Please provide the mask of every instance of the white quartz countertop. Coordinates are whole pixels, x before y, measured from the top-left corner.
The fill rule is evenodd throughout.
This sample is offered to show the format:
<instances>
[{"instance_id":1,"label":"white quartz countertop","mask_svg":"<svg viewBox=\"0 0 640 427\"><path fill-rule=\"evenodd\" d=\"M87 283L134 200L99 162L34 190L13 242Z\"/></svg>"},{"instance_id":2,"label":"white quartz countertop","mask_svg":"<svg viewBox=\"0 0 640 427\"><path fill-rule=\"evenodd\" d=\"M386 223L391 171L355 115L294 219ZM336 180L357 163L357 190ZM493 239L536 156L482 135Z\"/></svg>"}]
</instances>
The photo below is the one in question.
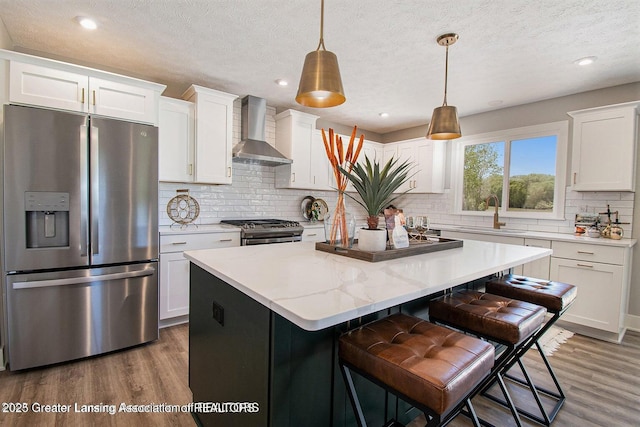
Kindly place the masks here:
<instances>
[{"instance_id":1,"label":"white quartz countertop","mask_svg":"<svg viewBox=\"0 0 640 427\"><path fill-rule=\"evenodd\" d=\"M585 236L579 236L572 234L561 233L541 232L504 228L497 230L486 227L477 227L453 225L441 224L433 224L430 228L445 231L484 234L491 235L538 239L547 240L564 241L576 243L582 243L611 246L633 247L636 243L636 239L626 238L618 240L607 238L593 238Z\"/></svg>"},{"instance_id":2,"label":"white quartz countertop","mask_svg":"<svg viewBox=\"0 0 640 427\"><path fill-rule=\"evenodd\" d=\"M159 235L185 234L209 233L218 232L241 232L241 228L225 224L219 224L197 225L191 224L184 227L181 227L177 225L173 226L159 226Z\"/></svg>"},{"instance_id":3,"label":"white quartz countertop","mask_svg":"<svg viewBox=\"0 0 640 427\"><path fill-rule=\"evenodd\" d=\"M552 251L548 249L465 240L463 247L373 263L315 250L315 243L289 243L188 251L183 254L189 260L300 327L309 331L319 330L453 287L475 279L550 255Z\"/></svg>"}]
</instances>

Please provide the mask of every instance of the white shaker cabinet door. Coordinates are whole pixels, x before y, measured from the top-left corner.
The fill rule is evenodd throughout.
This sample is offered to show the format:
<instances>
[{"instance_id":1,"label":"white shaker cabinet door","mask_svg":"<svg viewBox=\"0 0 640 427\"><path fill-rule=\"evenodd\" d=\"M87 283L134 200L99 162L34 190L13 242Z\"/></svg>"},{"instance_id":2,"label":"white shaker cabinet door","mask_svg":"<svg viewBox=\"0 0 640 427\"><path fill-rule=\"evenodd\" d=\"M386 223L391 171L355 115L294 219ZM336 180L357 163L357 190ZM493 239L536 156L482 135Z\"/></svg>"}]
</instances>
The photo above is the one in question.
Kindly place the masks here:
<instances>
[{"instance_id":1,"label":"white shaker cabinet door","mask_svg":"<svg viewBox=\"0 0 640 427\"><path fill-rule=\"evenodd\" d=\"M546 280L549 280L550 272L550 256L548 256L543 258L527 263L522 266L522 273L524 276ZM525 238L524 246L536 247L550 249L551 247L551 241L545 240Z\"/></svg>"},{"instance_id":2,"label":"white shaker cabinet door","mask_svg":"<svg viewBox=\"0 0 640 427\"><path fill-rule=\"evenodd\" d=\"M572 188L576 191L635 191L637 132L637 102L613 106L601 107L569 113L573 118L572 175Z\"/></svg>"},{"instance_id":3,"label":"white shaker cabinet door","mask_svg":"<svg viewBox=\"0 0 640 427\"><path fill-rule=\"evenodd\" d=\"M160 101L159 118L159 180L171 182L192 182L194 169L194 104L190 102L171 98L162 97Z\"/></svg>"},{"instance_id":4,"label":"white shaker cabinet door","mask_svg":"<svg viewBox=\"0 0 640 427\"><path fill-rule=\"evenodd\" d=\"M157 105L156 92L152 90L126 84L93 77L89 77L89 96L90 112L96 114L104 116L118 118L130 121L153 124L157 123Z\"/></svg>"},{"instance_id":5,"label":"white shaker cabinet door","mask_svg":"<svg viewBox=\"0 0 640 427\"><path fill-rule=\"evenodd\" d=\"M623 280L623 266L551 257L550 278L555 281L577 285L577 296L575 301L563 316L562 320L618 334L622 326L622 316L621 312Z\"/></svg>"},{"instance_id":6,"label":"white shaker cabinet door","mask_svg":"<svg viewBox=\"0 0 640 427\"><path fill-rule=\"evenodd\" d=\"M214 184L232 184L232 178L233 103L238 96L207 88L193 85L183 94L183 99L195 103L195 119L194 182Z\"/></svg>"},{"instance_id":7,"label":"white shaker cabinet door","mask_svg":"<svg viewBox=\"0 0 640 427\"><path fill-rule=\"evenodd\" d=\"M183 252L160 254L160 301L159 314L161 320L175 317L185 315L189 313L189 261L183 256Z\"/></svg>"},{"instance_id":8,"label":"white shaker cabinet door","mask_svg":"<svg viewBox=\"0 0 640 427\"><path fill-rule=\"evenodd\" d=\"M40 106L49 108L82 112L87 112L89 95L88 76L70 72L53 69L36 65L11 61L9 73L9 99L11 103Z\"/></svg>"}]
</instances>

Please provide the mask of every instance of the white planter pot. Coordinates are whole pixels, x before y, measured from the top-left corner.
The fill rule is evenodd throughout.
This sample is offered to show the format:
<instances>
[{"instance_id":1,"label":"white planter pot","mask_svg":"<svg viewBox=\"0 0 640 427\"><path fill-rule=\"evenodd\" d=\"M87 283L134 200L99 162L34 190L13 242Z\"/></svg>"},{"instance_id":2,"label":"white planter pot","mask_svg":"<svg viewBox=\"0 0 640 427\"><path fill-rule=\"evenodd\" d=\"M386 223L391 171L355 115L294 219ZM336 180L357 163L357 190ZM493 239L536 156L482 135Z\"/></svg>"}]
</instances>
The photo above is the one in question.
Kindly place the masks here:
<instances>
[{"instance_id":1,"label":"white planter pot","mask_svg":"<svg viewBox=\"0 0 640 427\"><path fill-rule=\"evenodd\" d=\"M386 249L387 232L383 229L369 230L371 229L360 229L358 236L358 247L360 250L372 252L383 251Z\"/></svg>"}]
</instances>

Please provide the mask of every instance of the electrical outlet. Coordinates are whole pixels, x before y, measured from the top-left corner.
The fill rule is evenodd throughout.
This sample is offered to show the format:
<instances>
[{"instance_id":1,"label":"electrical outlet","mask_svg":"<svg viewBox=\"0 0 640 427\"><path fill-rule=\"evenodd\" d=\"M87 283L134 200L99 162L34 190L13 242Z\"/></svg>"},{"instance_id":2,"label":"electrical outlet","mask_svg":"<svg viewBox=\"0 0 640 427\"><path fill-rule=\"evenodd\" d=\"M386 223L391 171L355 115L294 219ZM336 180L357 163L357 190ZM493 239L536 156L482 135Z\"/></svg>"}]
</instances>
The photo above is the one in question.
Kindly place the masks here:
<instances>
[{"instance_id":1,"label":"electrical outlet","mask_svg":"<svg viewBox=\"0 0 640 427\"><path fill-rule=\"evenodd\" d=\"M212 311L213 319L214 319L222 326L224 326L224 308L220 305L214 301L212 303Z\"/></svg>"}]
</instances>

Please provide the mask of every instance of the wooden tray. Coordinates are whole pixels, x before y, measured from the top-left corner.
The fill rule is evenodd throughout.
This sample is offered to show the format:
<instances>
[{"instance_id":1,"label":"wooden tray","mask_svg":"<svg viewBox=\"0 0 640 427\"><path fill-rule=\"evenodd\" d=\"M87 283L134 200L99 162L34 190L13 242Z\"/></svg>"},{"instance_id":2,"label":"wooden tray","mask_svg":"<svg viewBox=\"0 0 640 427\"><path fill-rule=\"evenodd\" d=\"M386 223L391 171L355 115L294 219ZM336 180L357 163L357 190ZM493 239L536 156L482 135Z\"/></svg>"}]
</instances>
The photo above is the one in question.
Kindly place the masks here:
<instances>
[{"instance_id":1,"label":"wooden tray","mask_svg":"<svg viewBox=\"0 0 640 427\"><path fill-rule=\"evenodd\" d=\"M450 239L439 237L430 237L429 241L410 241L410 245L408 248L396 249L388 249L384 251L376 252L371 252L359 250L356 242L352 248L346 248L336 247L324 242L316 242L315 249L318 250L361 260L372 262L386 261L392 259L422 254L450 249L463 247L463 240Z\"/></svg>"}]
</instances>

